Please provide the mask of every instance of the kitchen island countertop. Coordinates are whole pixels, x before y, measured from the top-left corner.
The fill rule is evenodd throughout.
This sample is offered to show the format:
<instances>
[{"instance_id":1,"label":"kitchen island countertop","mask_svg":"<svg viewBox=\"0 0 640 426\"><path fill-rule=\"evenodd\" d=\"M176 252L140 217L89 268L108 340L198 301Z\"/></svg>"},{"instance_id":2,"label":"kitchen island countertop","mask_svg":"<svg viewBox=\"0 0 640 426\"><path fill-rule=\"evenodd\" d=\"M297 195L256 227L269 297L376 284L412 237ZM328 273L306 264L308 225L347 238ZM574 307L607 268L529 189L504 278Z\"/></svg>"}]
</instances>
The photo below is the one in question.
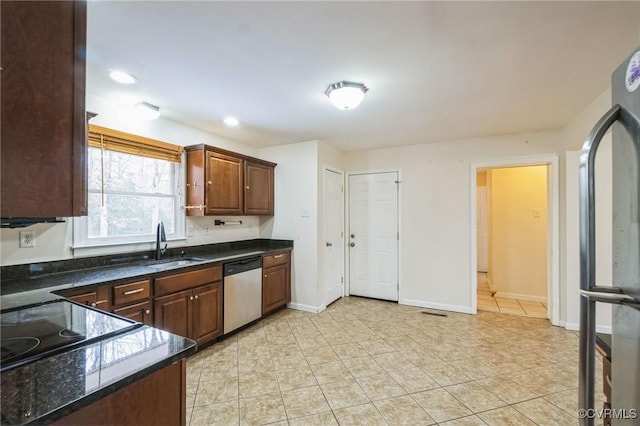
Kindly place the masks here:
<instances>
[{"instance_id":1,"label":"kitchen island countertop","mask_svg":"<svg viewBox=\"0 0 640 426\"><path fill-rule=\"evenodd\" d=\"M153 373L178 361L196 352L196 345L194 341L149 326L142 326L137 329L29 363L2 372L1 389L1 425L47 424L63 417Z\"/></svg>"}]
</instances>

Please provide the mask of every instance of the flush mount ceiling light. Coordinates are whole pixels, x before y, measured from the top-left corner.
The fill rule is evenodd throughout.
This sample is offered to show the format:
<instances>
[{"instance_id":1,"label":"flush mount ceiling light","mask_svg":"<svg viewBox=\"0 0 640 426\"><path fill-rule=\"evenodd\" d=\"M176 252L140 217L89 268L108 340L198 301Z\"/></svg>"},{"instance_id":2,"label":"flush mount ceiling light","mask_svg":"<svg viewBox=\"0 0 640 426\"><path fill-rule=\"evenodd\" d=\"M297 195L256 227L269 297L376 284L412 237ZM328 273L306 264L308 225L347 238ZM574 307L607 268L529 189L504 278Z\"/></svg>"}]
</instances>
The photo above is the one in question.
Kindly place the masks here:
<instances>
[{"instance_id":1,"label":"flush mount ceiling light","mask_svg":"<svg viewBox=\"0 0 640 426\"><path fill-rule=\"evenodd\" d=\"M160 114L159 107L145 102L141 102L135 105L135 112L138 117L145 120L154 120L159 118Z\"/></svg>"},{"instance_id":2,"label":"flush mount ceiling light","mask_svg":"<svg viewBox=\"0 0 640 426\"><path fill-rule=\"evenodd\" d=\"M341 81L329 85L324 93L336 107L343 110L347 110L355 108L361 103L368 88L364 85L365 84L345 81Z\"/></svg>"},{"instance_id":3,"label":"flush mount ceiling light","mask_svg":"<svg viewBox=\"0 0 640 426\"><path fill-rule=\"evenodd\" d=\"M109 74L111 78L112 79L117 82L123 84L132 84L136 82L137 80L134 76L130 74L123 71L117 70L110 70Z\"/></svg>"},{"instance_id":4,"label":"flush mount ceiling light","mask_svg":"<svg viewBox=\"0 0 640 426\"><path fill-rule=\"evenodd\" d=\"M223 121L226 125L231 127L236 126L239 124L239 120L237 118L233 117L225 117Z\"/></svg>"}]
</instances>

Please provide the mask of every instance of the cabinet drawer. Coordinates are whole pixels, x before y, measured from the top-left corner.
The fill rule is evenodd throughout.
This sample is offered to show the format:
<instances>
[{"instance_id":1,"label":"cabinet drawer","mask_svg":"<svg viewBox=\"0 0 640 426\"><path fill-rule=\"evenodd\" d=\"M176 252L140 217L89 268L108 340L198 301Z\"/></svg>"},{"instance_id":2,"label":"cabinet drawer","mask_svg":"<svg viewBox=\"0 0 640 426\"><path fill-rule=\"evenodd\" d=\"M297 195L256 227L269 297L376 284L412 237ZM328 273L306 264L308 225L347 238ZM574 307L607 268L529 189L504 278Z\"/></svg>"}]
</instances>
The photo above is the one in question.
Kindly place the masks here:
<instances>
[{"instance_id":1,"label":"cabinet drawer","mask_svg":"<svg viewBox=\"0 0 640 426\"><path fill-rule=\"evenodd\" d=\"M263 256L263 267L264 269L279 265L288 263L290 258L290 252L280 253L271 255Z\"/></svg>"},{"instance_id":2,"label":"cabinet drawer","mask_svg":"<svg viewBox=\"0 0 640 426\"><path fill-rule=\"evenodd\" d=\"M113 305L119 305L149 298L150 294L150 284L149 280L140 281L121 285L113 286Z\"/></svg>"},{"instance_id":3,"label":"cabinet drawer","mask_svg":"<svg viewBox=\"0 0 640 426\"><path fill-rule=\"evenodd\" d=\"M157 278L154 281L155 297L193 288L202 285L222 280L222 266L217 266L215 267L208 268Z\"/></svg>"},{"instance_id":4,"label":"cabinet drawer","mask_svg":"<svg viewBox=\"0 0 640 426\"><path fill-rule=\"evenodd\" d=\"M144 302L127 306L113 310L113 313L126 318L142 323L149 325L152 325L153 316L151 303L148 301Z\"/></svg>"}]
</instances>

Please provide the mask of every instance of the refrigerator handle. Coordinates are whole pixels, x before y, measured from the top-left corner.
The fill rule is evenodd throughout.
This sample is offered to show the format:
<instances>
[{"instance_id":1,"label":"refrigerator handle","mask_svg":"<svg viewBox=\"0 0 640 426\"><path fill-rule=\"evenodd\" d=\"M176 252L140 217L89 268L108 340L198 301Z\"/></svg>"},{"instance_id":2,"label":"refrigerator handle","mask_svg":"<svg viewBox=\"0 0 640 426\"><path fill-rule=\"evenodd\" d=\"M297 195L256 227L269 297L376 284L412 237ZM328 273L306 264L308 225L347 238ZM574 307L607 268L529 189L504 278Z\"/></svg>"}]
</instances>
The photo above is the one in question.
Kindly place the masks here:
<instances>
[{"instance_id":1,"label":"refrigerator handle","mask_svg":"<svg viewBox=\"0 0 640 426\"><path fill-rule=\"evenodd\" d=\"M614 105L596 124L589 134L583 145L579 158L579 209L580 243L579 247L580 257L580 290L589 291L595 289L595 178L595 158L600 142L611 125L620 118L621 105Z\"/></svg>"},{"instance_id":2,"label":"refrigerator handle","mask_svg":"<svg viewBox=\"0 0 640 426\"><path fill-rule=\"evenodd\" d=\"M595 170L595 159L598 148L603 137L611 126L618 121L632 137L632 141L640 140L640 120L634 115L621 106L616 104L601 117L589 134L583 145L579 158L579 221L580 243L580 289L584 291L598 291L602 293L621 293L620 289L613 287L603 287L595 285Z\"/></svg>"}]
</instances>

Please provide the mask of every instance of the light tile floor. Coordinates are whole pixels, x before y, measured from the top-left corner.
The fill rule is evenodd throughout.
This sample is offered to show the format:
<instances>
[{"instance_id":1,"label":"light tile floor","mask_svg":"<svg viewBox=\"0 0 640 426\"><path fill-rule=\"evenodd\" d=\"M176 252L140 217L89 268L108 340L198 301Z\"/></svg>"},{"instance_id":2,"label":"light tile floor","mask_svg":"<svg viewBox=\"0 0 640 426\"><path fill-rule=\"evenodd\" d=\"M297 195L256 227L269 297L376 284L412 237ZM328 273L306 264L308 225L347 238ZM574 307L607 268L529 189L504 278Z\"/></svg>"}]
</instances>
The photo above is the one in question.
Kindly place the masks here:
<instances>
[{"instance_id":1,"label":"light tile floor","mask_svg":"<svg viewBox=\"0 0 640 426\"><path fill-rule=\"evenodd\" d=\"M486 277L486 273L477 273L477 291L478 301L477 308L482 311L497 312L513 315L525 316L535 318L547 318L547 307L546 303L536 302L523 300L500 298L496 298L491 291Z\"/></svg>"},{"instance_id":2,"label":"light tile floor","mask_svg":"<svg viewBox=\"0 0 640 426\"><path fill-rule=\"evenodd\" d=\"M362 298L348 297L339 300L322 313L314 314L286 309L192 356L187 365L187 425L432 425L577 425L577 333L549 325L547 320L485 312L474 315L450 313L443 317L422 314L424 309ZM602 389L602 370L598 367L597 388ZM597 394L597 406L602 407L602 394Z\"/></svg>"}]
</instances>

